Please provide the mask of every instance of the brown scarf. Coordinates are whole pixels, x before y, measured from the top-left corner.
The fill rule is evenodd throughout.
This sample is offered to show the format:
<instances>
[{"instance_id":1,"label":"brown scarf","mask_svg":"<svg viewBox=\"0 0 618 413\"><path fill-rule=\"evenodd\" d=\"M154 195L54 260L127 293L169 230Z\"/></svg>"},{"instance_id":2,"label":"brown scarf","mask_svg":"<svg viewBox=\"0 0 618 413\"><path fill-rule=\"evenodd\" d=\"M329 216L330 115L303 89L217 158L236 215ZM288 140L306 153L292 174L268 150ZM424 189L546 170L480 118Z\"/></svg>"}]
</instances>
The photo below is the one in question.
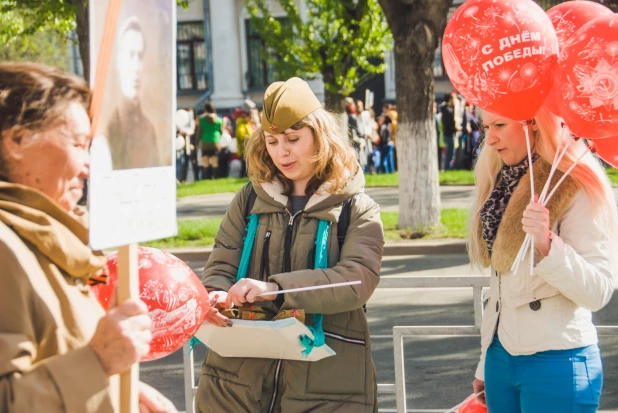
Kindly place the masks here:
<instances>
[{"instance_id":1,"label":"brown scarf","mask_svg":"<svg viewBox=\"0 0 618 413\"><path fill-rule=\"evenodd\" d=\"M0 181L0 220L14 231L22 240L32 248L36 249L58 268L63 274L84 284L94 277L100 277L106 264L106 259L102 253L92 251L88 244L88 230L78 215L72 215L68 213L44 194L32 188Z\"/></svg>"},{"instance_id":2,"label":"brown scarf","mask_svg":"<svg viewBox=\"0 0 618 413\"><path fill-rule=\"evenodd\" d=\"M530 172L529 167L515 188L501 218L490 255L487 244L482 235L482 223L479 221L479 240L481 247L481 264L485 267L492 265L493 269L499 272L509 271L514 260L525 237L521 222L523 213L530 201ZM580 189L579 183L569 176L562 183L559 188L546 206L550 213L550 228L560 220L575 195ZM533 163L535 193L540 193L549 175L552 165L541 158ZM553 177L550 189L554 187L564 173L557 171Z\"/></svg>"}]
</instances>

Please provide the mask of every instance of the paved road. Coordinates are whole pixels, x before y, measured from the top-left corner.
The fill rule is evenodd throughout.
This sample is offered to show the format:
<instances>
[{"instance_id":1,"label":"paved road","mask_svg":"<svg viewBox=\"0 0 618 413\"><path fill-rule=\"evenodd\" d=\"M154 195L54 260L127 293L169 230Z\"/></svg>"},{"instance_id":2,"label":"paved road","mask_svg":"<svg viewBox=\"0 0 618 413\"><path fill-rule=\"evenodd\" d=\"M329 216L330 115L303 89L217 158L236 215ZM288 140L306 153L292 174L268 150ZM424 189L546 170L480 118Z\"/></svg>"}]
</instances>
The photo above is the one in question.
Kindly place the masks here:
<instances>
[{"instance_id":1,"label":"paved road","mask_svg":"<svg viewBox=\"0 0 618 413\"><path fill-rule=\"evenodd\" d=\"M234 196L234 193L222 193L224 194L205 195L182 198L177 201L177 213L179 219L189 219L220 218L224 215L226 210ZM441 204L442 208L469 208L473 202L474 190L474 186L449 186L440 186ZM399 189L395 187L374 187L370 188L366 188L366 192L378 203L383 211L398 211ZM614 194L618 200L618 188L614 188Z\"/></svg>"},{"instance_id":2,"label":"paved road","mask_svg":"<svg viewBox=\"0 0 618 413\"><path fill-rule=\"evenodd\" d=\"M368 303L368 316L372 337L372 350L378 374L378 383L394 383L394 369L392 339L392 327L396 325L473 325L472 289L390 289L378 288ZM465 398L471 391L470 385L479 354L479 338L440 337L405 339L406 379L409 409L443 409L433 411L444 411ZM397 256L385 257L381 273L382 278L396 276L403 277L447 275L472 275L473 271L466 255L454 254L450 255L414 256ZM175 403L180 410L184 410L182 353L179 351L161 360L140 365L142 379L160 390ZM604 359L605 381L602 409L618 411L618 337L606 337L600 343ZM615 296L610 304L595 315L595 322L599 325L618 325L618 300ZM393 412L395 407L394 395L379 395L380 409L385 412ZM198 346L195 351L196 373L199 377L199 366L205 355L204 346ZM188 264L199 273L204 262L195 261Z\"/></svg>"},{"instance_id":3,"label":"paved road","mask_svg":"<svg viewBox=\"0 0 618 413\"><path fill-rule=\"evenodd\" d=\"M204 195L182 198L177 201L177 213L179 219L190 219L219 218L223 216L234 196L234 193L221 193L223 194ZM443 208L464 208L468 207L472 204L474 187L470 186L440 186L441 198L441 203ZM398 188L392 187L373 188L366 188L366 192L380 205L383 211L398 211Z\"/></svg>"}]
</instances>

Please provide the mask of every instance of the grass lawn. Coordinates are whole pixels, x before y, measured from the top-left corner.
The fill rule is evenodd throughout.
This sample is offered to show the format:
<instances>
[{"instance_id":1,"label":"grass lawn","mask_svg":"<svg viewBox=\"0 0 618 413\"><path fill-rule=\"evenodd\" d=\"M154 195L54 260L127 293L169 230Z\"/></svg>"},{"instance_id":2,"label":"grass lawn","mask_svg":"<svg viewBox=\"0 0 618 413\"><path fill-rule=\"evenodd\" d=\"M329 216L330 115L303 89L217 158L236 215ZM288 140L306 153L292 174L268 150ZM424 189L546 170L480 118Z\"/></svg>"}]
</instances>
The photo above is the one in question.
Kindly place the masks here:
<instances>
[{"instance_id":1,"label":"grass lawn","mask_svg":"<svg viewBox=\"0 0 618 413\"><path fill-rule=\"evenodd\" d=\"M407 229L401 230L397 230L398 212L382 212L381 216L384 227L386 242L396 242L405 239L429 239L452 238L463 238L467 237L467 230L469 215L469 210L465 208L450 208L441 210L441 225L434 228L427 228L421 231Z\"/></svg>"},{"instance_id":2,"label":"grass lawn","mask_svg":"<svg viewBox=\"0 0 618 413\"><path fill-rule=\"evenodd\" d=\"M461 170L455 171L445 171L439 173L440 185L474 185L474 176L473 171ZM372 187L397 186L399 185L398 173L397 172L390 174L370 175L366 175L366 187Z\"/></svg>"},{"instance_id":3,"label":"grass lawn","mask_svg":"<svg viewBox=\"0 0 618 413\"><path fill-rule=\"evenodd\" d=\"M178 220L178 235L175 237L171 237L145 243L142 245L163 249L170 248L193 247L201 247L214 245L214 240L222 219L220 218L208 218L210 219L192 220Z\"/></svg>"},{"instance_id":4,"label":"grass lawn","mask_svg":"<svg viewBox=\"0 0 618 413\"><path fill-rule=\"evenodd\" d=\"M179 184L177 187L177 197L180 198L189 196L230 192L236 192L240 189L248 182L248 178L223 178L215 180L206 180L188 184ZM450 171L440 172L440 184L469 185L474 185L474 177L472 171L465 171ZM399 186L398 173L391 173L393 174L366 175L366 186L369 187Z\"/></svg>"},{"instance_id":5,"label":"grass lawn","mask_svg":"<svg viewBox=\"0 0 618 413\"><path fill-rule=\"evenodd\" d=\"M242 188L245 184L250 181L246 178L220 178L222 179L210 180L205 180L187 184L177 184L177 198L181 198L190 196L221 193L232 192L236 192Z\"/></svg>"},{"instance_id":6,"label":"grass lawn","mask_svg":"<svg viewBox=\"0 0 618 413\"><path fill-rule=\"evenodd\" d=\"M464 208L459 209L442 209L441 214L442 225L436 228L431 228L423 231L397 230L398 212L382 212L381 216L383 223L387 242L393 242L409 239L465 238L468 219L468 210ZM178 236L145 243L143 245L162 249L188 247L205 247L212 246L221 221L220 217L200 220L178 220L179 232Z\"/></svg>"}]
</instances>

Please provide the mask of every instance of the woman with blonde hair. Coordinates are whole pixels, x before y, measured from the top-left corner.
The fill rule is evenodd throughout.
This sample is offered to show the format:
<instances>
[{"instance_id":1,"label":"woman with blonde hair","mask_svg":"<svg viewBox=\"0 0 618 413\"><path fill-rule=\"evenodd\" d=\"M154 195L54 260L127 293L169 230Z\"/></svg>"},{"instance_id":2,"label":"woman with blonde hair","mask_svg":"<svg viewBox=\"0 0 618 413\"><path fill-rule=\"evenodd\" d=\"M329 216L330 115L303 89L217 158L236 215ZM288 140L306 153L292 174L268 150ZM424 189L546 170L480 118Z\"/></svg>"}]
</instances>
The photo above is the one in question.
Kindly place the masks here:
<instances>
[{"instance_id":1,"label":"woman with blonde hair","mask_svg":"<svg viewBox=\"0 0 618 413\"><path fill-rule=\"evenodd\" d=\"M481 359L475 375L474 392L484 391L489 412L511 413L570 412L596 412L601 392L603 376L596 329L590 315L608 303L614 290L616 224L617 220L616 205L611 186L600 164L591 154L585 155L544 206L538 202L538 194L548 178L560 136L560 119L542 109L530 124L535 200L530 202L530 177L525 134L521 123L486 111L481 112L485 134L480 155L475 168L477 196L472 209L469 249L470 260L481 267L491 267L491 286L481 329ZM559 165L551 187L586 149L583 141L579 140L571 145ZM534 256L527 255L516 274L510 269L527 233L535 244ZM534 260L533 274L529 274L530 259Z\"/></svg>"},{"instance_id":2,"label":"woman with blonde hair","mask_svg":"<svg viewBox=\"0 0 618 413\"><path fill-rule=\"evenodd\" d=\"M313 330L315 340L300 339L307 353L326 343L337 354L316 362L222 357L210 350L204 363L196 397L196 407L199 412L336 412L348 413L377 412L375 368L371 357L370 340L364 306L378 284L384 240L378 205L363 192L364 177L351 144L343 137L334 117L323 109L306 82L297 77L284 82L275 82L266 90L261 126L247 142L246 155L250 183L239 191L229 208L215 240L215 246L204 271L203 282L212 298L225 303L224 308L241 307L258 302L263 312L271 317L282 311L304 311L307 325ZM322 285L361 280L359 285L259 297L258 294L307 286ZM254 244L245 278L240 273L244 244L252 231L246 228L254 228ZM213 307L205 320L223 328L234 327L234 322Z\"/></svg>"}]
</instances>

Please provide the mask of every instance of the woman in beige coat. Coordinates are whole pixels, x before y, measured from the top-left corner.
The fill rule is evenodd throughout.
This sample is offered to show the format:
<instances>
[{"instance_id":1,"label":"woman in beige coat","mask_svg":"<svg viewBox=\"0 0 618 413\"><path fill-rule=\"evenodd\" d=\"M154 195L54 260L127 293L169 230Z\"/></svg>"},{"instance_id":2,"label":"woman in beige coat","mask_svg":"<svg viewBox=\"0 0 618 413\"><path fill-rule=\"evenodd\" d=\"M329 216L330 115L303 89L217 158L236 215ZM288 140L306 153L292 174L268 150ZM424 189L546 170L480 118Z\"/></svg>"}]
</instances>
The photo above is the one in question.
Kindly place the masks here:
<instances>
[{"instance_id":1,"label":"woman in beige coat","mask_svg":"<svg viewBox=\"0 0 618 413\"><path fill-rule=\"evenodd\" d=\"M0 286L0 412L105 413L115 411L109 389L114 376L125 371L149 351L150 324L145 303L134 300L126 301L105 313L89 290L90 279L101 276L106 257L89 249L84 213L77 205L89 168L90 123L87 112L90 96L86 83L78 77L42 65L0 62ZM170 402L149 386L140 383L140 412L177 412Z\"/></svg>"},{"instance_id":2,"label":"woman in beige coat","mask_svg":"<svg viewBox=\"0 0 618 413\"><path fill-rule=\"evenodd\" d=\"M525 135L521 123L489 112L483 112L484 142L475 169L477 184L477 198L473 208L469 245L470 261L484 267L491 267L491 284L481 329L482 352L474 383L475 393L485 389L489 413L595 412L598 407L603 378L596 328L592 322L592 312L597 311L609 302L615 286L616 258L616 204L610 184L598 161L590 154L584 156L546 205L530 200L530 176ZM548 177L560 134L559 119L542 109L530 124L535 192L540 193ZM584 142L572 143L559 166L550 189L585 149ZM510 269L527 232L532 237L535 247L534 257L527 255L516 274ZM534 260L533 274L529 275L530 259Z\"/></svg>"},{"instance_id":3,"label":"woman in beige coat","mask_svg":"<svg viewBox=\"0 0 618 413\"><path fill-rule=\"evenodd\" d=\"M282 310L305 310L307 325L315 327L318 322L327 344L337 355L317 361L258 359L221 356L210 350L203 365L196 398L197 411L204 413L297 413L308 412L377 413L376 374L371 353L370 337L364 306L378 284L384 240L378 205L363 192L364 179L351 144L344 139L333 116L323 109L306 82L294 77L286 82L276 82L267 89L261 126L247 143L246 155L251 183L240 191L232 202L217 234L215 247L204 270L203 282L213 296L231 306L259 301L265 312L275 314ZM245 216L259 214L259 225L246 278L236 281L247 227ZM256 295L282 289L338 283L361 280L361 285L260 297ZM233 322L213 307L205 320L222 328L234 328ZM325 222L328 226L328 243L318 244L315 237ZM329 261L316 269L314 257L324 248ZM348 205L349 217L346 233L339 221L345 218L344 205ZM255 195L254 203L249 202L253 190Z\"/></svg>"}]
</instances>

